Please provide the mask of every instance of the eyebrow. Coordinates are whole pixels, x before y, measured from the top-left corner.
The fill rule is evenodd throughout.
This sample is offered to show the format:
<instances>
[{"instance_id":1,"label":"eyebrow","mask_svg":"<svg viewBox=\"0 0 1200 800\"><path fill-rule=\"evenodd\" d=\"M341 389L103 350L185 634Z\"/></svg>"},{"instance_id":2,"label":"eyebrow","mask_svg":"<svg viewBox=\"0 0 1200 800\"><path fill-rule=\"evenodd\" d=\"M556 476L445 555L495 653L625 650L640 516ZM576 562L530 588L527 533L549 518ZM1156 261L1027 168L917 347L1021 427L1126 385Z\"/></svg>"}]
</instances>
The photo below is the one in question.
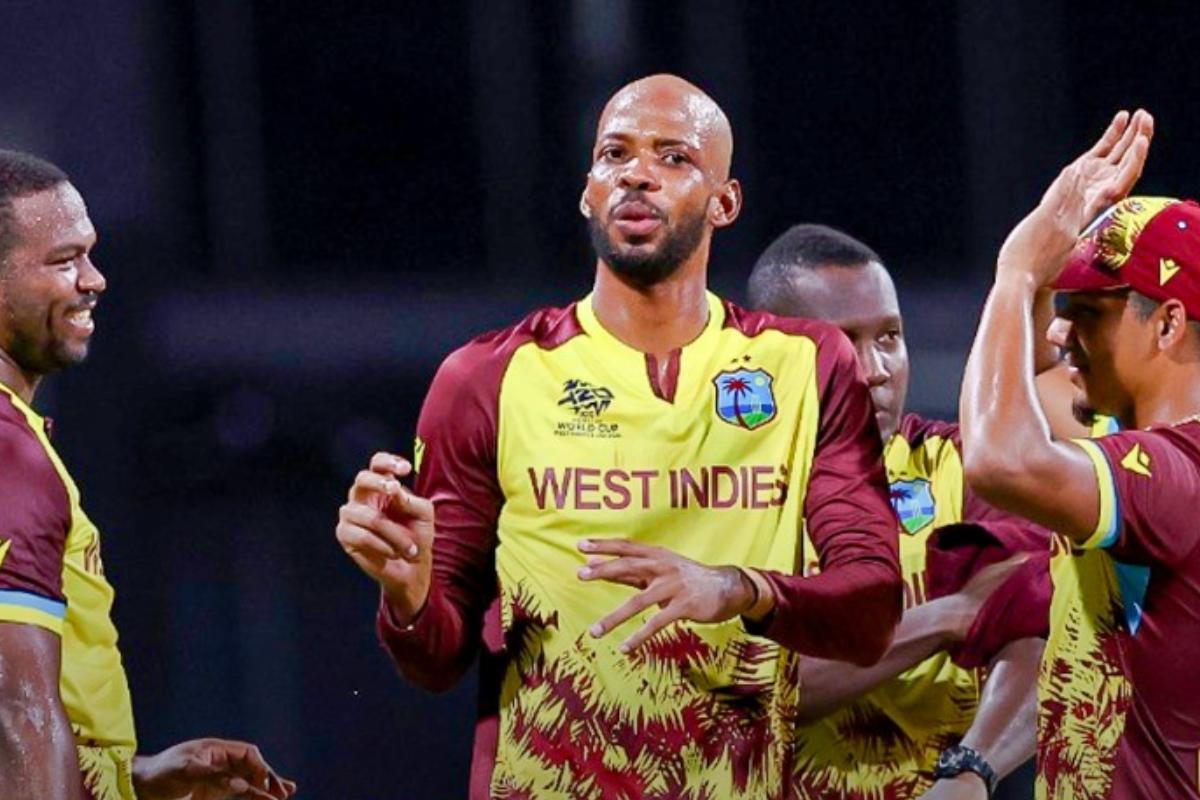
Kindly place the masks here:
<instances>
[{"instance_id":1,"label":"eyebrow","mask_svg":"<svg viewBox=\"0 0 1200 800\"><path fill-rule=\"evenodd\" d=\"M658 137L653 140L653 145L657 150L666 147L682 147L692 150L698 150L697 145L682 139L667 137ZM598 143L608 140L617 140L623 142L628 142L633 140L633 135L622 132L610 132L601 136Z\"/></svg>"}]
</instances>

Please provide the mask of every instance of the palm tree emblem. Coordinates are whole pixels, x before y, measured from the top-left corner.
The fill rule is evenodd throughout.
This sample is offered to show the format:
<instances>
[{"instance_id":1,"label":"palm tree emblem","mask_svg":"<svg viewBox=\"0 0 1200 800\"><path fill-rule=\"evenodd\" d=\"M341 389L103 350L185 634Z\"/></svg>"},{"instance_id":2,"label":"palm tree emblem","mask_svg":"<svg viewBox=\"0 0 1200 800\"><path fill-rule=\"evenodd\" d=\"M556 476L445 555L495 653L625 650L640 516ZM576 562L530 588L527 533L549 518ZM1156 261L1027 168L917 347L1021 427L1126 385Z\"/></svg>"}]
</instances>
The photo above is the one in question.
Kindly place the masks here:
<instances>
[{"instance_id":1,"label":"palm tree emblem","mask_svg":"<svg viewBox=\"0 0 1200 800\"><path fill-rule=\"evenodd\" d=\"M718 417L728 423L746 430L753 430L771 421L776 416L776 406L772 388L773 377L763 369L740 369L718 373L713 382L717 393L716 403Z\"/></svg>"}]
</instances>

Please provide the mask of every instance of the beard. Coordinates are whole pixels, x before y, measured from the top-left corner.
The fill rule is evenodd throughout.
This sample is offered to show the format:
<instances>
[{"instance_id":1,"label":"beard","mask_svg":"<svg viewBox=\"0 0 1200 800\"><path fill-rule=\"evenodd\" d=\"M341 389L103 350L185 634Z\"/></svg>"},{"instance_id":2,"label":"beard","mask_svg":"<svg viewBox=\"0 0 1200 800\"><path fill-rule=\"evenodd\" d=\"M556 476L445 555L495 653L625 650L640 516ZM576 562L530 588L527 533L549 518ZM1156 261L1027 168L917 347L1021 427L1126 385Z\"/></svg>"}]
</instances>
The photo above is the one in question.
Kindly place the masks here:
<instances>
[{"instance_id":1,"label":"beard","mask_svg":"<svg viewBox=\"0 0 1200 800\"><path fill-rule=\"evenodd\" d=\"M631 285L644 289L655 285L672 276L687 258L691 256L699 246L705 233L706 217L701 213L692 218L684 219L677 228L667 228L661 244L649 252L624 252L608 235L605 225L594 216L589 219L589 231L592 245L596 255L616 273L619 278Z\"/></svg>"}]
</instances>

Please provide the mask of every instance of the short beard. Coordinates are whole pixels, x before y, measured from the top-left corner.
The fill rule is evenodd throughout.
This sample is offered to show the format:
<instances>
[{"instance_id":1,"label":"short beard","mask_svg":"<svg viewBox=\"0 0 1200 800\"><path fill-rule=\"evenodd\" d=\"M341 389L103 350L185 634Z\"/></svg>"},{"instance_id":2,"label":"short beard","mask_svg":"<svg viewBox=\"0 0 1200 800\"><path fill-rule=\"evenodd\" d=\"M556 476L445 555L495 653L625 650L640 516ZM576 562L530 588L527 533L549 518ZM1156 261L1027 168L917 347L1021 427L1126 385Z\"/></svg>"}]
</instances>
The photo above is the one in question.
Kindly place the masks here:
<instances>
[{"instance_id":1,"label":"short beard","mask_svg":"<svg viewBox=\"0 0 1200 800\"><path fill-rule=\"evenodd\" d=\"M600 220L594 216L589 219L589 232L593 248L599 258L612 269L617 276L630 285L644 289L655 285L671 277L679 268L699 247L705 233L706 218L703 214L690 219L684 220L676 231L668 231L660 247L646 254L630 255L621 253L613 243Z\"/></svg>"},{"instance_id":2,"label":"short beard","mask_svg":"<svg viewBox=\"0 0 1200 800\"><path fill-rule=\"evenodd\" d=\"M1090 428L1095 424L1098 413L1095 408L1089 405L1084 397L1077 397L1072 400L1071 407L1072 414L1076 421L1085 426Z\"/></svg>"}]
</instances>

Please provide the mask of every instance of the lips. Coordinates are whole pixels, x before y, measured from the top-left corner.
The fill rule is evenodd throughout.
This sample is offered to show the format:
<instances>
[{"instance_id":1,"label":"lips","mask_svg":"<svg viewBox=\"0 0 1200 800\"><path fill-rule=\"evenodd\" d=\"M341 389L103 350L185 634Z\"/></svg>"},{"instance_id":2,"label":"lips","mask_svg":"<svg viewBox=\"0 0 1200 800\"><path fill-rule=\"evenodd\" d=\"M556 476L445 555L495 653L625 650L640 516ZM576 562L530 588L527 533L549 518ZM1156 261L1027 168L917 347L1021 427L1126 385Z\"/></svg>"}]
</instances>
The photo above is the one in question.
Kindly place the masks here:
<instances>
[{"instance_id":1,"label":"lips","mask_svg":"<svg viewBox=\"0 0 1200 800\"><path fill-rule=\"evenodd\" d=\"M663 214L652 206L640 201L632 200L623 202L617 206L613 213L612 218L618 229L628 236L635 237L648 235L654 231L663 224Z\"/></svg>"},{"instance_id":2,"label":"lips","mask_svg":"<svg viewBox=\"0 0 1200 800\"><path fill-rule=\"evenodd\" d=\"M93 313L94 305L71 308L64 316L64 318L70 328L83 335L89 335L94 331L95 325L93 317Z\"/></svg>"}]
</instances>

